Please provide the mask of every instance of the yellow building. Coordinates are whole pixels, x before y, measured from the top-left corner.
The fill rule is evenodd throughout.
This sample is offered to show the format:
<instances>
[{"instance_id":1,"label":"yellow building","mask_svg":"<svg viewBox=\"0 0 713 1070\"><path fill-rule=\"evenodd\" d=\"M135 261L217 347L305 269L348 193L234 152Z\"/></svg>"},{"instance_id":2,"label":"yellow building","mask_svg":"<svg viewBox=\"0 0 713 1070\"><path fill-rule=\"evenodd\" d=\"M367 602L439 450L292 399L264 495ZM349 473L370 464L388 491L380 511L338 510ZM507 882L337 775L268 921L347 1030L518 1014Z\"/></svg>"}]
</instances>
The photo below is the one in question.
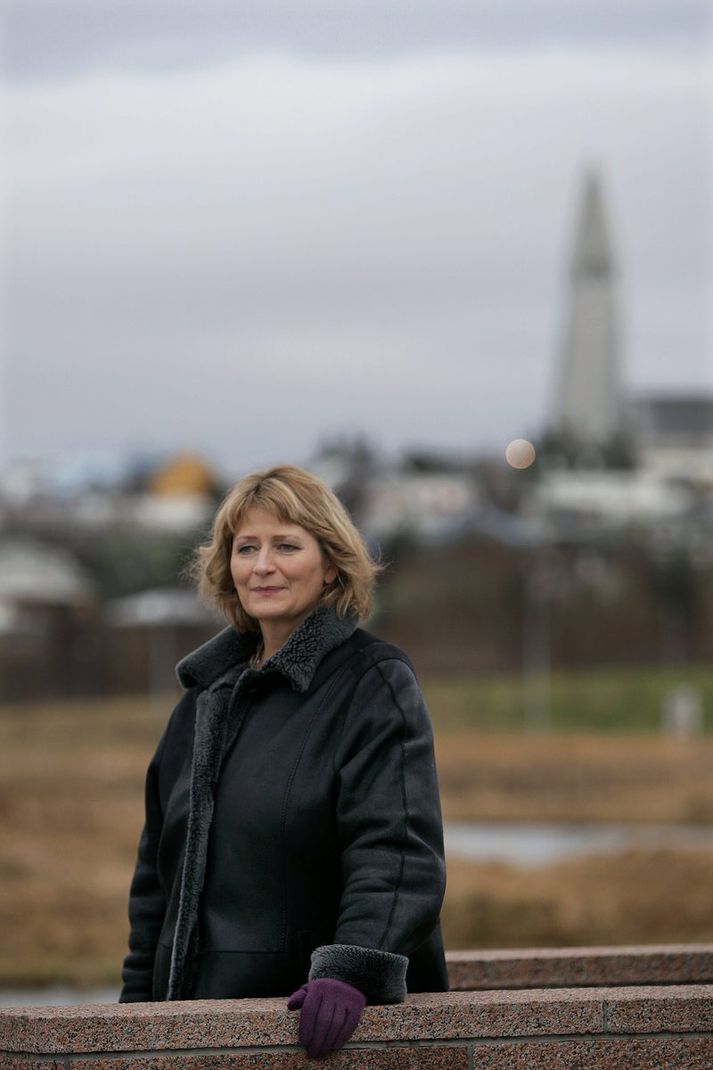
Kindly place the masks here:
<instances>
[{"instance_id":1,"label":"yellow building","mask_svg":"<svg viewBox=\"0 0 713 1070\"><path fill-rule=\"evenodd\" d=\"M160 496L211 495L217 487L217 478L212 468L197 455L186 452L173 457L153 473L148 484L149 493Z\"/></svg>"}]
</instances>

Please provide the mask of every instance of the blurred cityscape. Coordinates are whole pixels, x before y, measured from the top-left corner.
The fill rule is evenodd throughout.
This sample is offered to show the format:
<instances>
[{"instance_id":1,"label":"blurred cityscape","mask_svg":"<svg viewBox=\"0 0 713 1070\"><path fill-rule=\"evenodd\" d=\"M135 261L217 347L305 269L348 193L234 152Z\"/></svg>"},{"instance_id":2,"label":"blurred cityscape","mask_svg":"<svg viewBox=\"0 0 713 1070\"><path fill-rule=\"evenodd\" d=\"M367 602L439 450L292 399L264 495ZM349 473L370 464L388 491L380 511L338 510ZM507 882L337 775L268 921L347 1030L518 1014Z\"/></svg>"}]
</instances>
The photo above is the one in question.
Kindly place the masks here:
<instances>
[{"instance_id":1,"label":"blurred cityscape","mask_svg":"<svg viewBox=\"0 0 713 1070\"><path fill-rule=\"evenodd\" d=\"M564 326L547 424L509 446L505 456L479 453L470 456L417 449L390 458L365 437L346 436L318 442L311 457L291 458L321 475L339 493L385 567L373 628L407 648L419 669L436 673L508 671L538 674L552 667L628 664L679 664L713 657L713 394L626 395L617 276L601 176L592 170L586 176L571 257L569 291L562 296ZM175 660L221 625L181 578L194 546L206 537L217 502L241 472L220 475L206 458L191 453L163 456L130 453L16 460L0 472L0 700L166 690L172 686Z\"/></svg>"}]
</instances>

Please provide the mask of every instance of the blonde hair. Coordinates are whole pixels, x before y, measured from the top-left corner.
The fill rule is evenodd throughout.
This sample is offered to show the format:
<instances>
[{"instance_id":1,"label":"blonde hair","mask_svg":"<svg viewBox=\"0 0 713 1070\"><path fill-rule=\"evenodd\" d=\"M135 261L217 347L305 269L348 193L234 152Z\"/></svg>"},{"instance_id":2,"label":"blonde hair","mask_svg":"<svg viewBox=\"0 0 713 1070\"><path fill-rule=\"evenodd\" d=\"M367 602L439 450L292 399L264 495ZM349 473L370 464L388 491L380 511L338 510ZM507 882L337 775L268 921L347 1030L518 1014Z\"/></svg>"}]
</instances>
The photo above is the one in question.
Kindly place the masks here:
<instances>
[{"instance_id":1,"label":"blonde hair","mask_svg":"<svg viewBox=\"0 0 713 1070\"><path fill-rule=\"evenodd\" d=\"M257 621L246 613L240 602L232 579L230 567L233 538L251 507L264 508L281 521L301 525L317 539L326 558L336 569L336 579L325 588L317 604L333 606L340 616L353 615L364 621L371 612L374 583L381 566L373 561L361 536L339 499L321 479L296 465L283 465L244 476L226 495L215 517L210 541L196 550L189 572L197 584L201 598L218 608L239 631L258 631Z\"/></svg>"}]
</instances>

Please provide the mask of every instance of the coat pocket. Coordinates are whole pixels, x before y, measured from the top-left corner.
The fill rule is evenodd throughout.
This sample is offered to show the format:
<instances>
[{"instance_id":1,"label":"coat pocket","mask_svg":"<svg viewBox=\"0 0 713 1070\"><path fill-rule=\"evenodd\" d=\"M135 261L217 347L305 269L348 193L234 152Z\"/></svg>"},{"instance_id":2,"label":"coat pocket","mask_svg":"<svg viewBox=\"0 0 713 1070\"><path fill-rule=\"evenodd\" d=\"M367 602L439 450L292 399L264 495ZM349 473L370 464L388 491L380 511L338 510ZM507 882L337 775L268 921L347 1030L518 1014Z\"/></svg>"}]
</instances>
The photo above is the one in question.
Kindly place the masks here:
<instances>
[{"instance_id":1,"label":"coat pocket","mask_svg":"<svg viewBox=\"0 0 713 1070\"><path fill-rule=\"evenodd\" d=\"M290 995L294 988L290 955L282 952L203 951L197 956L196 977L192 999L260 998Z\"/></svg>"}]
</instances>

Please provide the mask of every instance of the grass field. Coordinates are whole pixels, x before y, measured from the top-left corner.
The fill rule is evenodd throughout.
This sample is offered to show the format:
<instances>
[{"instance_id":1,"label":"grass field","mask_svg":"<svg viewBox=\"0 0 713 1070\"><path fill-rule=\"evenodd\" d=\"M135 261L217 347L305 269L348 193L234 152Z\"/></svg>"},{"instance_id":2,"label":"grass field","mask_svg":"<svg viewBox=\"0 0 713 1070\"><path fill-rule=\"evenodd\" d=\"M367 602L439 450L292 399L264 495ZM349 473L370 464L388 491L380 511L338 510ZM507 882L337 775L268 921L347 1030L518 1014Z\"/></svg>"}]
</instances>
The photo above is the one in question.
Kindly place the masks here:
<instances>
[{"instance_id":1,"label":"grass field","mask_svg":"<svg viewBox=\"0 0 713 1070\"><path fill-rule=\"evenodd\" d=\"M448 888L442 916L444 943L449 948L490 948L684 942L713 942L713 857L705 853L628 852L620 855L594 855L525 870L499 863L476 864L453 859L448 863Z\"/></svg>"},{"instance_id":2,"label":"grass field","mask_svg":"<svg viewBox=\"0 0 713 1070\"><path fill-rule=\"evenodd\" d=\"M532 737L521 733L465 733L437 737L436 748L444 816L451 820L576 821L624 821L696 823L713 823L713 739L707 738L689 744L652 736L554 733Z\"/></svg>"},{"instance_id":3,"label":"grass field","mask_svg":"<svg viewBox=\"0 0 713 1070\"><path fill-rule=\"evenodd\" d=\"M163 704L135 698L0 709L0 926L0 984L17 986L61 982L83 985L116 984L126 939L126 898L141 821L144 770L173 702L169 695ZM425 683L435 726L444 815L448 819L713 821L713 737L685 745L656 735L660 699L674 676L618 673L555 680L556 731L542 736L513 731L520 723L519 687L503 680ZM587 858L525 871L512 866L451 861L443 924L447 947L473 947L713 940L713 860L704 854L640 854ZM711 674L700 669L687 677L711 696ZM574 715L580 701L586 713L579 724Z\"/></svg>"},{"instance_id":4,"label":"grass field","mask_svg":"<svg viewBox=\"0 0 713 1070\"><path fill-rule=\"evenodd\" d=\"M695 665L675 668L644 667L553 673L548 685L550 696L549 727L556 732L571 733L585 732L627 734L657 734L660 730L664 699L672 688L682 683L689 684L699 692L703 701L705 732L713 735L713 667ZM474 729L485 731L506 731L527 728L522 679L509 675L497 676L436 678L423 681L423 686L436 728L440 735Z\"/></svg>"}]
</instances>

